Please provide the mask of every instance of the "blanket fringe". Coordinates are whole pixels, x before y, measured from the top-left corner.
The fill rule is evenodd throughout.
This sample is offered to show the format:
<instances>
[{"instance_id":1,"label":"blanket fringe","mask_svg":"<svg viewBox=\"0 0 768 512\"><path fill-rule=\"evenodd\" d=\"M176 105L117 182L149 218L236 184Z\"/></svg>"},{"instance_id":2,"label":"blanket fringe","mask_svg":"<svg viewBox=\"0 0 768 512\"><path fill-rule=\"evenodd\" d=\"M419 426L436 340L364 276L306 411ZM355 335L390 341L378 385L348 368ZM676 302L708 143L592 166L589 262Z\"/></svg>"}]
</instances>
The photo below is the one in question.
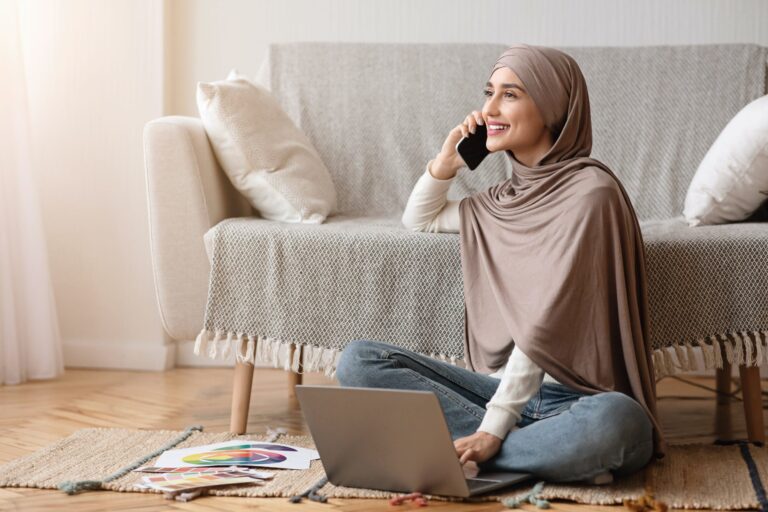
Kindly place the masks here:
<instances>
[{"instance_id":1,"label":"blanket fringe","mask_svg":"<svg viewBox=\"0 0 768 512\"><path fill-rule=\"evenodd\" d=\"M696 341L696 345L701 348L704 362L704 369L722 368L725 361L733 365L760 366L768 363L768 330L742 330L711 335L705 338L700 338ZM701 369L695 354L694 347L689 341L684 343L656 349L652 352L652 360L656 379L675 374L681 371L692 371Z\"/></svg>"},{"instance_id":2,"label":"blanket fringe","mask_svg":"<svg viewBox=\"0 0 768 512\"><path fill-rule=\"evenodd\" d=\"M338 349L283 341L276 338L232 332L202 330L195 339L194 350L195 355L206 355L213 359L225 359L233 352L237 362L254 364L259 363L268 363L274 367L297 373L322 371L327 377L334 378L341 353ZM424 355L466 368L467 364L464 358L460 359L453 355L430 353Z\"/></svg>"},{"instance_id":3,"label":"blanket fringe","mask_svg":"<svg viewBox=\"0 0 768 512\"><path fill-rule=\"evenodd\" d=\"M276 338L202 329L195 340L194 351L196 355L206 354L212 359L225 359L233 352L238 363L268 363L274 367L297 373L322 371L327 377L334 378L341 353L338 349L283 341ZM760 366L768 363L768 330L740 330L700 338L693 344L689 342L656 349L652 352L655 379L681 372L701 370L694 346L701 347L705 369L722 368L725 360L733 365ZM443 353L432 352L424 355L464 368L468 367L466 359Z\"/></svg>"}]
</instances>

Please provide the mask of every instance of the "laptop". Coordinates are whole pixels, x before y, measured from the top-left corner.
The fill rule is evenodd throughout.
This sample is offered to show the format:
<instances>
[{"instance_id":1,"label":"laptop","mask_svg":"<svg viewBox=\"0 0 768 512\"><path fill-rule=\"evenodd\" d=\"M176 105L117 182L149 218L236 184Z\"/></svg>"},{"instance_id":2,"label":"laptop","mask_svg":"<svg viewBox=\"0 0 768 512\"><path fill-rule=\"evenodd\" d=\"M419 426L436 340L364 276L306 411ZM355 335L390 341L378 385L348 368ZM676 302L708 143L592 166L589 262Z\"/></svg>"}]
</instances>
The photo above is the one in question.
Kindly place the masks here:
<instances>
[{"instance_id":1,"label":"laptop","mask_svg":"<svg viewBox=\"0 0 768 512\"><path fill-rule=\"evenodd\" d=\"M295 390L302 411L329 481L334 485L399 492L419 492L436 495L467 497L491 491L532 478L533 474L508 472L481 472L470 478L465 475L436 394L428 391L332 386L296 385Z\"/></svg>"}]
</instances>

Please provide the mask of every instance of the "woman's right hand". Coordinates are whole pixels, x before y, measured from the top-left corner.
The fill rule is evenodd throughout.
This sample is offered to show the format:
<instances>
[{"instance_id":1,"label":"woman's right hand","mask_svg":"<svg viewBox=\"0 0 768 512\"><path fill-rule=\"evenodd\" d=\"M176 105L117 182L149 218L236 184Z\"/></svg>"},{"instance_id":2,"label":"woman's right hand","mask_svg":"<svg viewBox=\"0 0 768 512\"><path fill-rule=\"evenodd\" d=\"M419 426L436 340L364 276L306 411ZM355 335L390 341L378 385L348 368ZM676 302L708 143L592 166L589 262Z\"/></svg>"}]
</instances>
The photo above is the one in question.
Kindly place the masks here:
<instances>
[{"instance_id":1,"label":"woman's right hand","mask_svg":"<svg viewBox=\"0 0 768 512\"><path fill-rule=\"evenodd\" d=\"M440 151L432 165L431 170L432 175L439 179L449 179L455 176L460 168L467 165L456 150L456 146L463 137L467 137L471 133L475 133L478 124L485 124L480 111L473 111L458 125L450 131Z\"/></svg>"}]
</instances>

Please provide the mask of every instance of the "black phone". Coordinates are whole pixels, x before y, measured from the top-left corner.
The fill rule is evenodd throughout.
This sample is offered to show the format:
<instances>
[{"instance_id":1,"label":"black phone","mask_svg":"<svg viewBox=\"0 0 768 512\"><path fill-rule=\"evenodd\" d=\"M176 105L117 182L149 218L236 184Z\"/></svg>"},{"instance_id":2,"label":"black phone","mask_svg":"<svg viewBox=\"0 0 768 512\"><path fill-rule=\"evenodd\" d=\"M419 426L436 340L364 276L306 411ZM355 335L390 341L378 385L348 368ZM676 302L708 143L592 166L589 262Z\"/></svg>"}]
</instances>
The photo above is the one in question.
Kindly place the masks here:
<instances>
[{"instance_id":1,"label":"black phone","mask_svg":"<svg viewBox=\"0 0 768 512\"><path fill-rule=\"evenodd\" d=\"M464 137L456 144L456 150L465 162L470 170L474 170L480 163L490 152L486 147L487 131L485 124L475 126L476 130L474 134L470 133L468 137Z\"/></svg>"}]
</instances>

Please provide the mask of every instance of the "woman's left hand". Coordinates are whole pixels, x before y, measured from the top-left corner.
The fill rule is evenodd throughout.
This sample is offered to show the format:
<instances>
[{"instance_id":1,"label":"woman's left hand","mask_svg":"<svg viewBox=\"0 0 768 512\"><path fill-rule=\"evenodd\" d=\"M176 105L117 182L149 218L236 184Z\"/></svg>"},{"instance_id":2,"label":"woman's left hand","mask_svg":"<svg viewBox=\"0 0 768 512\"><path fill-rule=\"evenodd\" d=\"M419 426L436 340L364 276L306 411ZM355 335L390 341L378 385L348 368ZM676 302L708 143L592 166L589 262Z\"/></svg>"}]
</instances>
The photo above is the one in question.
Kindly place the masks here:
<instances>
[{"instance_id":1,"label":"woman's left hand","mask_svg":"<svg viewBox=\"0 0 768 512\"><path fill-rule=\"evenodd\" d=\"M483 431L477 431L472 435L454 440L454 444L462 465L466 462L470 460L481 462L485 461L493 457L499 450L502 444L503 440L496 436Z\"/></svg>"}]
</instances>

